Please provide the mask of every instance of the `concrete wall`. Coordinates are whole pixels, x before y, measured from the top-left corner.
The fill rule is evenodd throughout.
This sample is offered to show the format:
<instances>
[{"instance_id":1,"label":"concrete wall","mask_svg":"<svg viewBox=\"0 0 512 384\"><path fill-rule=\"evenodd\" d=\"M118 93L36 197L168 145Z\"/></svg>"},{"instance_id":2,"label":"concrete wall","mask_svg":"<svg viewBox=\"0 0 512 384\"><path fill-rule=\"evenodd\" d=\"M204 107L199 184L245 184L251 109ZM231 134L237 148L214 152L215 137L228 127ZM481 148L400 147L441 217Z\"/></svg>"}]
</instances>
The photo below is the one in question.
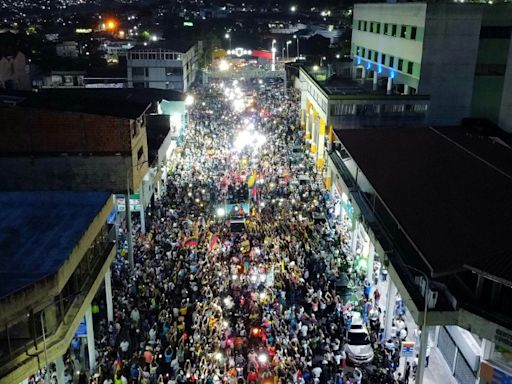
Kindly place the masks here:
<instances>
[{"instance_id":1,"label":"concrete wall","mask_svg":"<svg viewBox=\"0 0 512 384\"><path fill-rule=\"evenodd\" d=\"M458 124L462 118L470 116L473 84L479 42L479 38L482 15L474 7L463 4L432 4L428 3L427 9L420 81L418 92L422 94L427 94L431 96L428 118L429 124Z\"/></svg>"}]
</instances>

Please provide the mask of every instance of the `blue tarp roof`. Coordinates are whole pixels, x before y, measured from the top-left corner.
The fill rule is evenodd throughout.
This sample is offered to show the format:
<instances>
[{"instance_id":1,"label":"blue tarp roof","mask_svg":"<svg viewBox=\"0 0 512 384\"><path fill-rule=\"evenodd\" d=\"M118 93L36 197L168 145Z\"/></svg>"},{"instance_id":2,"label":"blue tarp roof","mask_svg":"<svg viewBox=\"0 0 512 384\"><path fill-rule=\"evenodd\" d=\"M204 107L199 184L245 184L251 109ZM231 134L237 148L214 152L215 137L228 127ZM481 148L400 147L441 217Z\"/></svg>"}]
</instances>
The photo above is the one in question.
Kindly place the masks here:
<instances>
[{"instance_id":1,"label":"blue tarp roof","mask_svg":"<svg viewBox=\"0 0 512 384\"><path fill-rule=\"evenodd\" d=\"M111 193L101 192L0 192L0 299L8 296L58 271L109 198Z\"/></svg>"}]
</instances>

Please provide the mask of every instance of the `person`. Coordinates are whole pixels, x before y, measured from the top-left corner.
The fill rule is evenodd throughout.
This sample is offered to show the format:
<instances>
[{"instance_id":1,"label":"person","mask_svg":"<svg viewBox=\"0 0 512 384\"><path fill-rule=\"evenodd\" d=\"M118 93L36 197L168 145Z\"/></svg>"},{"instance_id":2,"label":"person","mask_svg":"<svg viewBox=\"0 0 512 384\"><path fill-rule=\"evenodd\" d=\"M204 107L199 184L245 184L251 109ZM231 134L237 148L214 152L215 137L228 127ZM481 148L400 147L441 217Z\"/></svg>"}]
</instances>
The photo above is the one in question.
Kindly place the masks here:
<instances>
[{"instance_id":1,"label":"person","mask_svg":"<svg viewBox=\"0 0 512 384\"><path fill-rule=\"evenodd\" d=\"M411 371L411 366L410 362L407 362L406 365L406 367L404 375L404 383L407 384L409 383L409 379Z\"/></svg>"},{"instance_id":2,"label":"person","mask_svg":"<svg viewBox=\"0 0 512 384\"><path fill-rule=\"evenodd\" d=\"M430 355L431 351L431 347L429 346L427 346L426 351L426 358L425 367L426 369L429 365Z\"/></svg>"}]
</instances>

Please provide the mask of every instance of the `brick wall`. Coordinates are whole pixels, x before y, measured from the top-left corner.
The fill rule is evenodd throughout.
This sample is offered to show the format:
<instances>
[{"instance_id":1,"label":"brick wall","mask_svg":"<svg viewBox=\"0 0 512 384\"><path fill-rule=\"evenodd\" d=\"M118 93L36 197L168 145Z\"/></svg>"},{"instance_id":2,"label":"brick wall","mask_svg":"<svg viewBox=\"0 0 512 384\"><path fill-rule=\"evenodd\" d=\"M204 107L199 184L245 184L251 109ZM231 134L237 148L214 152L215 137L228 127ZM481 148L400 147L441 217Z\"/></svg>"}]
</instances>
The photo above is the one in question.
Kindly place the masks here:
<instances>
[{"instance_id":1,"label":"brick wall","mask_svg":"<svg viewBox=\"0 0 512 384\"><path fill-rule=\"evenodd\" d=\"M0 111L1 130L0 143L0 153L83 153L121 153L126 154L131 152L130 120L126 118L121 118L78 113L15 107L2 107Z\"/></svg>"}]
</instances>

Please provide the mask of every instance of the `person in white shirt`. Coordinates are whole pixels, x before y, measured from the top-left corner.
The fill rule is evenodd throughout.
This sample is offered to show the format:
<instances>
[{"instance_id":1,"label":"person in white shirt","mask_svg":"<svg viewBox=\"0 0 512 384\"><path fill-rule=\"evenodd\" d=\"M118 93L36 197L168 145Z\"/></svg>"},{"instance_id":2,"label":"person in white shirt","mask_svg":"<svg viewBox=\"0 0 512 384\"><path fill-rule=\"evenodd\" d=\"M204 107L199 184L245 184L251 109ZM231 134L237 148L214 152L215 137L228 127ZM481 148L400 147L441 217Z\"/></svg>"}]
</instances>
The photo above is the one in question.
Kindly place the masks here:
<instances>
[{"instance_id":1,"label":"person in white shirt","mask_svg":"<svg viewBox=\"0 0 512 384\"><path fill-rule=\"evenodd\" d=\"M322 374L322 369L318 366L317 366L312 369L312 372L315 378L320 378L321 372Z\"/></svg>"}]
</instances>

